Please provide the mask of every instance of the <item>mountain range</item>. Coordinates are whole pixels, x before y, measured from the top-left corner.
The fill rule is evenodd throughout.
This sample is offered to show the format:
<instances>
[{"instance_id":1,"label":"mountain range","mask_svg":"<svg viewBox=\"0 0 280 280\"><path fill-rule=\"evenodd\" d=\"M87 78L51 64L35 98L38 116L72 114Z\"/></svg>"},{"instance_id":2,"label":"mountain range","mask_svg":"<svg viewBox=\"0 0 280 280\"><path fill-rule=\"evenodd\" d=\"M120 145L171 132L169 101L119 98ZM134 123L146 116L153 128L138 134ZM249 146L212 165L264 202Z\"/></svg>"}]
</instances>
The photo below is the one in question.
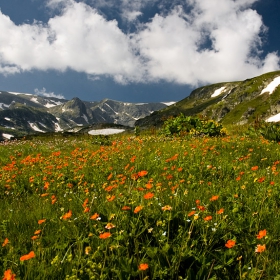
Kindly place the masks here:
<instances>
[{"instance_id":1,"label":"mountain range","mask_svg":"<svg viewBox=\"0 0 280 280\"><path fill-rule=\"evenodd\" d=\"M39 96L26 93L20 93L0 91L0 132L5 139L14 136L18 136L27 134L66 131L77 131L83 127L96 124L109 123L131 127L134 126L135 121L163 108L167 107L170 103L132 103L116 101L108 99L93 102L83 101L76 97L71 100L61 99L50 97Z\"/></svg>"},{"instance_id":2,"label":"mountain range","mask_svg":"<svg viewBox=\"0 0 280 280\"><path fill-rule=\"evenodd\" d=\"M205 86L196 89L188 96L181 101L166 103L161 102L155 103L129 103L105 99L101 101L83 101L76 97L71 100L29 94L0 91L0 139L20 136L28 134L65 131L76 132L82 128L100 124L111 124L129 127L139 126L144 128L153 126L160 127L167 118L176 116L182 113L189 116L199 115L207 119L213 119L225 125L234 124L250 124L256 121L263 120L268 122L273 121L280 121L280 70L242 81L230 82L223 82Z\"/></svg>"}]
</instances>

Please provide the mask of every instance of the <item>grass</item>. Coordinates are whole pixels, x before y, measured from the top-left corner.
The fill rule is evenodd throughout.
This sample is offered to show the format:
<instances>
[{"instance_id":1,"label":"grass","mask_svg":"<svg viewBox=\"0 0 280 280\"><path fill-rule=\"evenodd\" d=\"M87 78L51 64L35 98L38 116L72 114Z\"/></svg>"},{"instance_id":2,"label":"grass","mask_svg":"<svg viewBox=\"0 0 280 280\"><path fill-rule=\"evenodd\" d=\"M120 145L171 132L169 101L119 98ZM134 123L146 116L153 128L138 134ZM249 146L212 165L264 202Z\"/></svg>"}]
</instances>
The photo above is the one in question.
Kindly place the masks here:
<instances>
[{"instance_id":1,"label":"grass","mask_svg":"<svg viewBox=\"0 0 280 280\"><path fill-rule=\"evenodd\" d=\"M268 141L260 137L244 136L245 129L231 126L232 135L221 138L193 138L189 136L182 138L167 138L155 133L135 137L129 134L109 137L100 145L94 136L65 137L59 136L51 138L42 136L28 140L4 142L0 145L0 160L1 166L0 191L0 275L16 275L15 279L175 279L277 279L280 265L279 229L280 225L279 174L280 155L278 143Z\"/></svg>"}]
</instances>

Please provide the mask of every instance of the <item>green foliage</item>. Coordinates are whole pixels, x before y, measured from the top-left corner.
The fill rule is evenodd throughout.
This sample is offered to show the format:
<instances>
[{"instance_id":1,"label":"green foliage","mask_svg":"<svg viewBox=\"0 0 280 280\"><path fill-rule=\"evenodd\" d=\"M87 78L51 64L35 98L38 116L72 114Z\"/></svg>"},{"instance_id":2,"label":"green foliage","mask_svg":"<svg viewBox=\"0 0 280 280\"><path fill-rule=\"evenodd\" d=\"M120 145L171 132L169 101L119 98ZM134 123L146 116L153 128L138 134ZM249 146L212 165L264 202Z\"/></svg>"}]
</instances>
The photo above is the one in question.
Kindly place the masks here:
<instances>
[{"instance_id":1,"label":"green foliage","mask_svg":"<svg viewBox=\"0 0 280 280\"><path fill-rule=\"evenodd\" d=\"M280 142L280 123L263 123L260 127L259 131L262 136L267 139L271 141L273 141Z\"/></svg>"},{"instance_id":2,"label":"green foliage","mask_svg":"<svg viewBox=\"0 0 280 280\"><path fill-rule=\"evenodd\" d=\"M174 134L178 135L182 135L188 133L192 135L195 134L195 135L214 136L219 136L224 135L224 133L223 126L212 120L203 120L199 117L185 116L181 113L178 117L174 118L170 118L164 122L163 128L162 129L162 133L167 136L174 135Z\"/></svg>"}]
</instances>

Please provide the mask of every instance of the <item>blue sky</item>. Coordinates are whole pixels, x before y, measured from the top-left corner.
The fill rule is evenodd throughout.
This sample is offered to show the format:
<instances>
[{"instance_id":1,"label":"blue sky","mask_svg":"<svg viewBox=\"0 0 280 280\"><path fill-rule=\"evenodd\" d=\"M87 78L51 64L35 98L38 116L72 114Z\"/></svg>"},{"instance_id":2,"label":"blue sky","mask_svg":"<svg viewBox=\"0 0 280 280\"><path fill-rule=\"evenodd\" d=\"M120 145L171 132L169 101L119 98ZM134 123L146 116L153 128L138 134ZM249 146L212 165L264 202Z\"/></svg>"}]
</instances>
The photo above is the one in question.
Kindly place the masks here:
<instances>
[{"instance_id":1,"label":"blue sky","mask_svg":"<svg viewBox=\"0 0 280 280\"><path fill-rule=\"evenodd\" d=\"M29 93L50 96L55 96L71 99L76 96L83 100L96 101L106 98L129 102L145 102L178 101L188 96L191 91L199 86L226 81L244 80L270 71L279 70L280 54L280 1L275 0L123 0L3 0L0 4L0 90Z\"/></svg>"}]
</instances>

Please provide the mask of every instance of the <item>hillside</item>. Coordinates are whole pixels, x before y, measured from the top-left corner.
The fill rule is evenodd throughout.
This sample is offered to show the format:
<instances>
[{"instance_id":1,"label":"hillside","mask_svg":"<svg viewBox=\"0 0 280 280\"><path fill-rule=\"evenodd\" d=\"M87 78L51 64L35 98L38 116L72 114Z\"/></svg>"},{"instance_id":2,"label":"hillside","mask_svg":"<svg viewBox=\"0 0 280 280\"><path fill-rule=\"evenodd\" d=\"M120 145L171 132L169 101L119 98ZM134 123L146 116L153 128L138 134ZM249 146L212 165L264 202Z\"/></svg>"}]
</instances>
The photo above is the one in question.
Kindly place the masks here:
<instances>
[{"instance_id":1,"label":"hillside","mask_svg":"<svg viewBox=\"0 0 280 280\"><path fill-rule=\"evenodd\" d=\"M209 85L196 89L186 98L168 107L153 113L151 115L137 121L135 125L140 127L151 126L157 126L162 124L164 120L171 116L176 116L182 113L186 115L201 115L209 119L213 119L224 124L240 124L251 123L258 119L269 121L278 119L278 115L280 112L280 71L276 71L253 78L242 81L232 82L225 82Z\"/></svg>"}]
</instances>

